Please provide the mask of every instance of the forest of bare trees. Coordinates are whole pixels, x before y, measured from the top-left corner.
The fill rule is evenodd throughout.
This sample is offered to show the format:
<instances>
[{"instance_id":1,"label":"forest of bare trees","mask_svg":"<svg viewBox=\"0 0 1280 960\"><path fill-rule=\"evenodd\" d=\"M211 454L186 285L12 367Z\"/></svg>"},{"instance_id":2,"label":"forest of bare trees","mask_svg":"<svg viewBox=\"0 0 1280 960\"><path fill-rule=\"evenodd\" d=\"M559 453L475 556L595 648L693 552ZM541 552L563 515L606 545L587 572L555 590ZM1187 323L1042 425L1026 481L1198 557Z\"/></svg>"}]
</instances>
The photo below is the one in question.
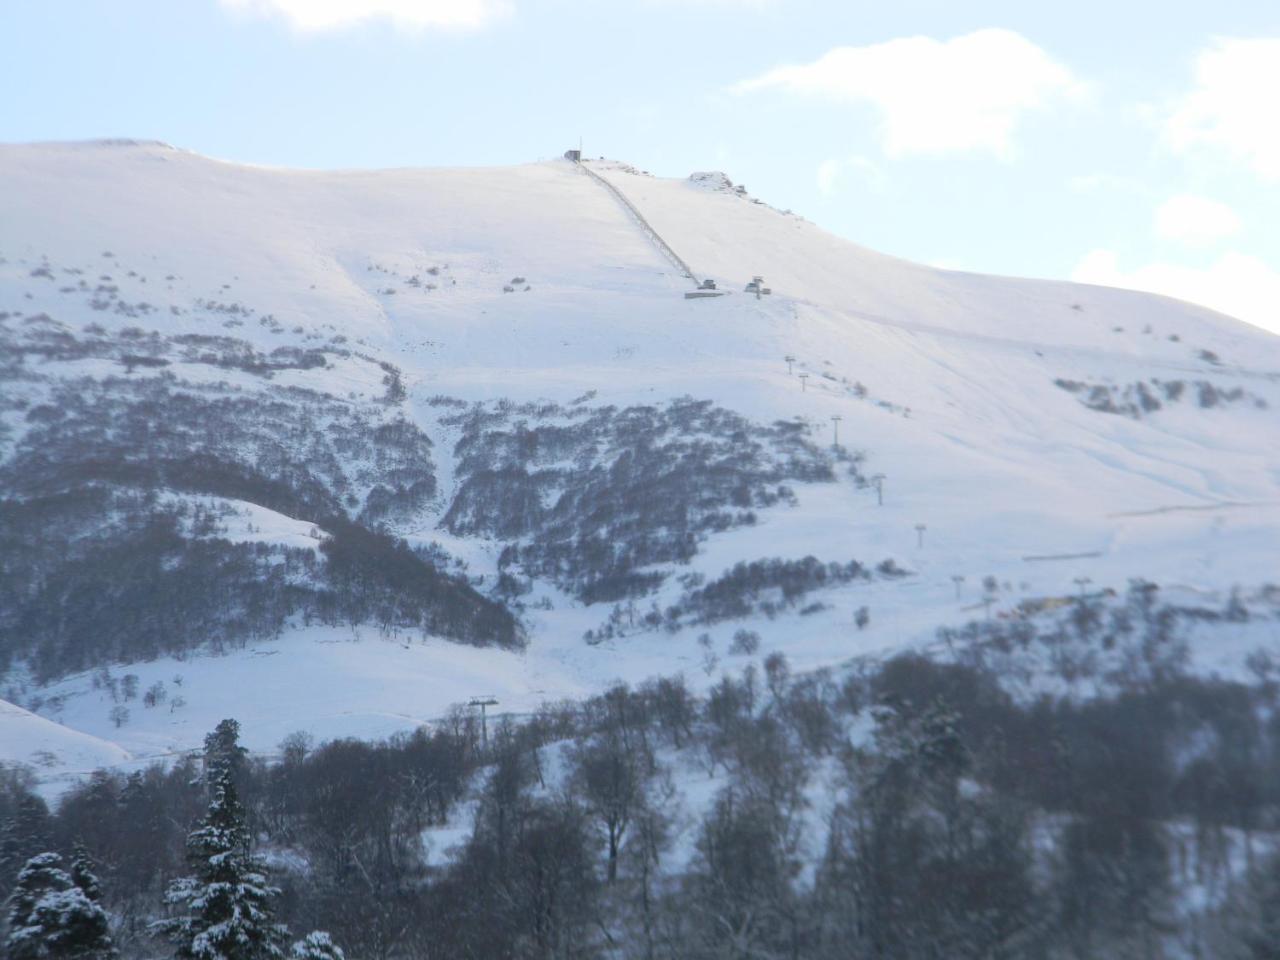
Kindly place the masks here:
<instances>
[{"instance_id":1,"label":"forest of bare trees","mask_svg":"<svg viewBox=\"0 0 1280 960\"><path fill-rule=\"evenodd\" d=\"M1091 699L1012 696L977 656L938 660L910 654L843 674L795 674L777 653L695 696L677 676L491 723L487 738L464 708L432 725L382 743L289 737L271 762L237 753L229 769L254 855L269 876L273 916L294 931L322 930L351 958L904 958L1271 957L1280 883L1274 833L1280 812L1280 731L1276 684L1263 674L1252 684L1197 678L1175 667L1137 674ZM209 759L197 756L129 775L99 771L49 810L17 772L7 771L0 796L0 882L7 897L28 858L51 851L71 857L77 843L97 862L115 944L123 956L152 956L165 949L154 925L169 915L163 892L191 869L188 833L210 816ZM1140 585L1127 609L1135 636L1172 644L1163 606L1143 606ZM1007 642L1054 643L1055 638L1032 636ZM974 640L1001 644L994 628Z\"/></svg>"}]
</instances>

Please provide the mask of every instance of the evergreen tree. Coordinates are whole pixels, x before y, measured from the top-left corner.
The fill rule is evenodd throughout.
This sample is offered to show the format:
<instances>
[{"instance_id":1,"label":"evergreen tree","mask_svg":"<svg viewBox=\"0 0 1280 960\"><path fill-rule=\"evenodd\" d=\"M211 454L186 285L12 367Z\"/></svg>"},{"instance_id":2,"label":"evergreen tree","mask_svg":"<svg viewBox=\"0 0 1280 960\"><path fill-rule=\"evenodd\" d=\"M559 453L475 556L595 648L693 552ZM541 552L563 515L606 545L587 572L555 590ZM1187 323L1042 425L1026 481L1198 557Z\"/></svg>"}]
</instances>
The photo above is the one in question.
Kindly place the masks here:
<instances>
[{"instance_id":1,"label":"evergreen tree","mask_svg":"<svg viewBox=\"0 0 1280 960\"><path fill-rule=\"evenodd\" d=\"M7 954L9 960L110 960L116 953L110 937L106 912L61 867L62 860L56 853L44 853L31 858L19 873L15 889L9 900ZM89 875L96 889L96 879Z\"/></svg>"},{"instance_id":2,"label":"evergreen tree","mask_svg":"<svg viewBox=\"0 0 1280 960\"><path fill-rule=\"evenodd\" d=\"M99 881L94 871L95 866L92 858L82 843L78 842L74 846L70 875L73 882L85 895L90 900L96 903L101 901L101 889Z\"/></svg>"},{"instance_id":3,"label":"evergreen tree","mask_svg":"<svg viewBox=\"0 0 1280 960\"><path fill-rule=\"evenodd\" d=\"M70 884L70 878L60 869L61 859L55 853L45 853L31 857L21 869L8 902L8 928L7 955L15 960L20 957L39 957L45 946L45 939L36 922L37 903L48 893L66 889Z\"/></svg>"},{"instance_id":4,"label":"evergreen tree","mask_svg":"<svg viewBox=\"0 0 1280 960\"><path fill-rule=\"evenodd\" d=\"M290 953L292 960L345 960L344 951L336 944L332 940L331 936L325 931L313 931L302 939L293 943Z\"/></svg>"},{"instance_id":5,"label":"evergreen tree","mask_svg":"<svg viewBox=\"0 0 1280 960\"><path fill-rule=\"evenodd\" d=\"M224 721L207 741L206 755L214 760L206 769L212 797L205 819L187 838L187 852L194 875L174 881L166 896L166 903L183 910L182 915L157 923L153 928L171 938L179 960L281 960L288 929L274 920L272 901L280 892L268 882L263 862L250 854L250 838L236 784L234 759L243 755L236 742L238 727L234 721ZM208 750L211 740L216 750Z\"/></svg>"},{"instance_id":6,"label":"evergreen tree","mask_svg":"<svg viewBox=\"0 0 1280 960\"><path fill-rule=\"evenodd\" d=\"M204 739L204 769L206 782L212 785L224 769L232 773L238 786L241 781L247 750L239 744L239 723L233 719L224 719Z\"/></svg>"}]
</instances>

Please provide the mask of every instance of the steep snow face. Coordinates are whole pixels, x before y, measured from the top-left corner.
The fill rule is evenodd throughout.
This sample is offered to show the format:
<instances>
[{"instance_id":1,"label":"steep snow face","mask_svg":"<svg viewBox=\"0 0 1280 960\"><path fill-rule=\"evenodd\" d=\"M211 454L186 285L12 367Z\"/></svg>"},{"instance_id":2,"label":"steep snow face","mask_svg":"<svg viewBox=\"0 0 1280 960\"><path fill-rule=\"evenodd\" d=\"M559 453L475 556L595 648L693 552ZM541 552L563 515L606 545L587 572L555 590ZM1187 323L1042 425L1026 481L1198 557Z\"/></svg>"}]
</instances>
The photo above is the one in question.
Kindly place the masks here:
<instances>
[{"instance_id":1,"label":"steep snow face","mask_svg":"<svg viewBox=\"0 0 1280 960\"><path fill-rule=\"evenodd\" d=\"M379 733L437 715L484 684L478 664L492 658L511 707L680 669L703 681L748 660L727 655L737 629L761 633L759 656L782 650L802 669L930 641L939 625L1006 611L1025 598L1122 587L1136 576L1221 603L1233 586L1256 588L1275 576L1280 527L1280 339L1196 306L1121 290L940 271L867 251L753 199L720 174L661 180L605 160L588 163L630 206L567 160L495 169L309 172L229 165L159 144L115 142L0 147L0 333L31 348L22 364L8 362L0 400L0 473L27 436L57 423L56 397L126 392L222 402L281 404L300 449L324 449L344 488L264 505L238 492L204 491L236 501L222 537L309 546L320 501L365 511L417 545L439 544L487 593L503 571L516 577L530 641L526 651L465 651L463 672L439 639L411 649L412 673L460 680L397 686L395 707L381 708L377 682L343 683L348 667L332 659L331 679L284 669L310 695L289 697L289 726L336 735L343 716L380 717L350 731ZM590 531L611 471L628 468L632 490L644 491L643 451L677 459L724 492L735 443L795 433L804 456L754 460L752 484L695 506L700 526L676 551L642 550L645 517L597 524L614 542L550 551L547 539ZM229 678L307 651L321 629L290 620L280 657L184 663L193 723L171 709L131 709L127 741L152 751L197 745L204 720L236 712L238 685ZM669 622L663 613L740 562L814 557L823 563L858 561L871 573L812 589L790 603L763 586L738 619ZM639 571L640 593L593 603L555 570L564 558L627 553L655 559ZM63 703L95 704L58 714L73 727L116 739L108 705L83 676L59 680ZM418 486L372 510L372 488L409 471L407 431L431 441ZM715 278L724 297L685 300L694 285L657 249L654 230L699 278ZM386 456L327 427L338 416L386 430ZM670 415L681 397L714 403L713 414ZM496 494L514 493L510 514L491 515ZM262 748L281 726L245 731ZM743 290L757 274L770 294ZM888 560L907 577L874 572Z\"/></svg>"}]
</instances>

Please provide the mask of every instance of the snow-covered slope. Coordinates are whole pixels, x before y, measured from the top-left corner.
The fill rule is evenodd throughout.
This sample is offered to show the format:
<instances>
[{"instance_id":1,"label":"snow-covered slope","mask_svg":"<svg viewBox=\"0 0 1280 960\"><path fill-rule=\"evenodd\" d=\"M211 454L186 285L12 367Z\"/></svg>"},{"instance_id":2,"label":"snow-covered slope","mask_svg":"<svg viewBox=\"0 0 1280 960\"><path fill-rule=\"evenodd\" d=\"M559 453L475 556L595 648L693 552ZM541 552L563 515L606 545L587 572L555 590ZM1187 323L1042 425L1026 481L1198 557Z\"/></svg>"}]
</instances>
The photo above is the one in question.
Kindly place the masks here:
<instances>
[{"instance_id":1,"label":"snow-covered slope","mask_svg":"<svg viewBox=\"0 0 1280 960\"><path fill-rule=\"evenodd\" d=\"M135 709L119 732L85 674L57 682L66 704L65 723L148 750L195 745L207 718L246 712L240 698L266 663L331 663L331 672L283 670L298 695L262 689L293 713L283 727L337 734L341 716L400 716L407 727L483 690L486 656L507 708L677 669L705 679L732 662L727 647L740 628L761 634L760 656L781 649L801 668L930 640L937 626L983 615L984 577L994 577L993 617L1029 597L1122 587L1135 576L1215 600L1275 579L1280 528L1280 339L1199 307L1129 291L941 271L870 252L738 192L720 175L666 181L605 161L589 162L698 275L717 279L725 297L685 300L692 287L620 201L576 164L560 161L507 168L318 173L231 165L158 144L115 142L0 147L0 319L13 343L43 337L3 388L11 400L0 409L0 458L10 458L68 394L167 377L164 396L216 387L228 396L330 405L298 411L289 431L312 423L411 424L430 442L430 477L383 519L415 545L439 544L487 594L506 545L541 548L570 522L550 515L560 497L578 538L595 523L581 491L628 452L638 405L653 406L643 444L715 442L720 464L749 437L760 449L740 504L707 508L753 512L693 533L692 552L637 564L655 578L641 591L596 602L546 554L502 566L523 583L524 653L468 651L465 671L438 639L414 649L404 677L432 668L455 680L398 691L383 709L378 682L346 682L349 666L303 654L320 629L290 619L277 656L184 662L188 703L201 699L198 722L174 724L168 711ZM739 562L810 556L825 562L893 563L910 573L828 584L770 615L760 600L730 619L648 623ZM272 540L304 551L320 507L259 503L238 494L221 500L228 539ZM538 490L520 502L542 519L476 516L509 474L482 488L473 452L488 442ZM350 457L342 491L364 505L407 447L371 447ZM192 341L146 339L227 336L259 359L211 362ZM692 419L666 405L687 396L744 419ZM800 422L807 452L796 454L785 433L767 433L777 421ZM254 747L268 749L282 724L245 729ZM600 527L621 552L638 543L616 525ZM773 292L758 299L742 289L757 274ZM506 440L540 430L532 453ZM146 345L150 368L118 345ZM262 358L297 350L265 375ZM599 429L588 437L574 425L594 416ZM858 607L870 611L865 630L852 625ZM781 481L795 498L764 496ZM831 455L835 416L843 455ZM883 474L883 507L869 480Z\"/></svg>"},{"instance_id":2,"label":"snow-covered slope","mask_svg":"<svg viewBox=\"0 0 1280 960\"><path fill-rule=\"evenodd\" d=\"M34 771L41 781L55 790L97 769L122 766L132 760L130 754L118 745L58 724L5 701L0 701L0 764L24 766Z\"/></svg>"}]
</instances>

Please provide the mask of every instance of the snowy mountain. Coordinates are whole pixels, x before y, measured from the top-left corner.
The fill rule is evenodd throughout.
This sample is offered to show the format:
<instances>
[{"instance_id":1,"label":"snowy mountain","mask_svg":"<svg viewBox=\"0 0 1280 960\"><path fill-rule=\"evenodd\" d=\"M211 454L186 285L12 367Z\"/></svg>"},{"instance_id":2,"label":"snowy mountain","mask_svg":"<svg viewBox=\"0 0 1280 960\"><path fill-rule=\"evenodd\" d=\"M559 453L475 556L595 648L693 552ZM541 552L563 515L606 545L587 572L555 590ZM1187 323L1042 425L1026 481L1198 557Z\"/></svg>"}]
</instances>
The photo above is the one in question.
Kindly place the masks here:
<instances>
[{"instance_id":1,"label":"snowy mountain","mask_svg":"<svg viewBox=\"0 0 1280 960\"><path fill-rule=\"evenodd\" d=\"M719 666L782 651L800 671L934 642L939 627L1051 607L1065 595L1124 591L1133 578L1159 583L1167 600L1221 607L1232 598L1272 615L1280 516L1280 338L1193 305L1121 290L942 271L866 251L751 197L719 173L668 181L604 159L487 169L312 172L229 165L157 143L111 142L0 147L0 640L6 696L89 741L143 758L194 746L217 719L235 713L251 748L268 752L291 730L376 737L415 726L480 693L512 712L665 672L709 683ZM1247 653L1276 640L1272 616L1230 636L1206 630L1192 657L1205 671L1240 672ZM0 717L4 738L25 738L30 713ZM707 278L723 296L687 298Z\"/></svg>"}]
</instances>

